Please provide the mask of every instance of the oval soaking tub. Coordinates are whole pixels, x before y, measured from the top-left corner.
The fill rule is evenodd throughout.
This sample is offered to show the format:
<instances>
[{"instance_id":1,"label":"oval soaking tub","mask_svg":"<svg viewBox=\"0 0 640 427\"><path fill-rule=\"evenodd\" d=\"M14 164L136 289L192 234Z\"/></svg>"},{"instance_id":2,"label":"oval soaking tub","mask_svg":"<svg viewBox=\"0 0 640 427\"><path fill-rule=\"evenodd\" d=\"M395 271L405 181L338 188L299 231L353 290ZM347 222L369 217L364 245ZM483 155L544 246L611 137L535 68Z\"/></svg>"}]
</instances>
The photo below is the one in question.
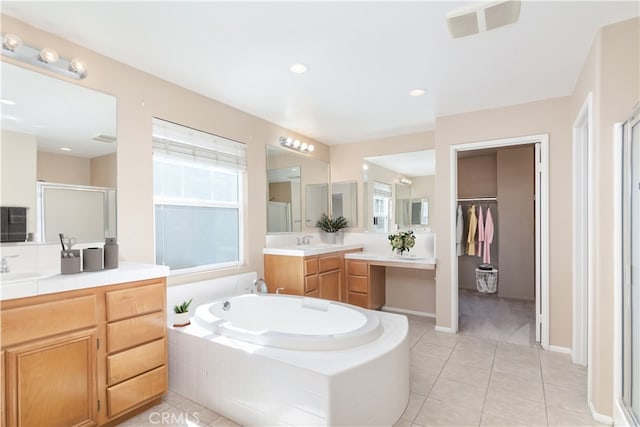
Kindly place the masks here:
<instances>
[{"instance_id":1,"label":"oval soaking tub","mask_svg":"<svg viewBox=\"0 0 640 427\"><path fill-rule=\"evenodd\" d=\"M383 331L383 326L378 316L374 312L349 305L316 298L267 294L268 295L248 294L216 301L199 306L195 313L195 319L198 324L220 335L264 346L295 350L333 350L350 348L368 343L379 337Z\"/></svg>"}]
</instances>

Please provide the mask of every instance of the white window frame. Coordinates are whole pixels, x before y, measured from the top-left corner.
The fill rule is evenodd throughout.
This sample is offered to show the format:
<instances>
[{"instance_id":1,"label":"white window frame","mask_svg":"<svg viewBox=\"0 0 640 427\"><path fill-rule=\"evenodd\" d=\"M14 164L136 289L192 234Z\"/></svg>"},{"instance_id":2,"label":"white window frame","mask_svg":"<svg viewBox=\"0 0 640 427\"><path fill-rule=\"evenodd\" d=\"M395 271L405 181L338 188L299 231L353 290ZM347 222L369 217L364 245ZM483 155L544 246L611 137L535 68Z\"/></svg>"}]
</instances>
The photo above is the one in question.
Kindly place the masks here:
<instances>
[{"instance_id":1,"label":"white window frame","mask_svg":"<svg viewBox=\"0 0 640 427\"><path fill-rule=\"evenodd\" d=\"M169 276L209 271L216 271L231 268L236 268L245 265L245 211L247 192L246 182L247 170L239 167L237 170L237 191L238 196L235 202L216 201L158 196L155 195L155 188L153 197L154 245L154 261L156 258L155 248L156 228L156 223L155 214L157 205L166 205L192 207L229 208L238 210L238 260L212 264L207 264L191 267L175 269L170 269ZM188 127L167 122L161 119L154 118L154 124L156 120L164 122L170 126L185 128L187 130L209 135L213 138L235 142L241 144L240 142L217 136L209 133L196 130ZM233 169L219 166L211 166L210 168L202 167L204 169L211 170L228 171ZM167 159L160 158L159 161L171 162Z\"/></svg>"}]
</instances>

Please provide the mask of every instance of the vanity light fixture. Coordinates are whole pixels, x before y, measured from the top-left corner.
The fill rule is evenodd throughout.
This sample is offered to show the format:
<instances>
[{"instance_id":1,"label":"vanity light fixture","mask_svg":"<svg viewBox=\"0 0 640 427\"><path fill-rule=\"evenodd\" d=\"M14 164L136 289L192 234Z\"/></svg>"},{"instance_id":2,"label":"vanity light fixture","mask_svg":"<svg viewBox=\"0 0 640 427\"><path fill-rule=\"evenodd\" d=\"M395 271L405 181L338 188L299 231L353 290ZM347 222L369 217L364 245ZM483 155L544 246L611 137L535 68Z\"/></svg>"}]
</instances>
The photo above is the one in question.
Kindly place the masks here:
<instances>
[{"instance_id":1,"label":"vanity light fixture","mask_svg":"<svg viewBox=\"0 0 640 427\"><path fill-rule=\"evenodd\" d=\"M17 60L52 71L62 75L76 79L84 79L87 75L87 68L85 62L77 58L69 60L62 57L52 48L38 48L24 44L20 37L14 34L2 34L2 45L1 54Z\"/></svg>"},{"instance_id":2,"label":"vanity light fixture","mask_svg":"<svg viewBox=\"0 0 640 427\"><path fill-rule=\"evenodd\" d=\"M62 151L67 151L65 152L72 151L72 149L68 147L60 147L59 149Z\"/></svg>"},{"instance_id":3,"label":"vanity light fixture","mask_svg":"<svg viewBox=\"0 0 640 427\"><path fill-rule=\"evenodd\" d=\"M409 179L405 177L399 177L397 181L399 182L397 183L404 185L408 185L412 184L412 181Z\"/></svg>"},{"instance_id":4,"label":"vanity light fixture","mask_svg":"<svg viewBox=\"0 0 640 427\"><path fill-rule=\"evenodd\" d=\"M298 151L302 153L307 153L312 152L316 149L313 144L309 144L305 142L301 142L300 140L289 137L283 137L282 135L279 139L280 145L287 148Z\"/></svg>"}]
</instances>

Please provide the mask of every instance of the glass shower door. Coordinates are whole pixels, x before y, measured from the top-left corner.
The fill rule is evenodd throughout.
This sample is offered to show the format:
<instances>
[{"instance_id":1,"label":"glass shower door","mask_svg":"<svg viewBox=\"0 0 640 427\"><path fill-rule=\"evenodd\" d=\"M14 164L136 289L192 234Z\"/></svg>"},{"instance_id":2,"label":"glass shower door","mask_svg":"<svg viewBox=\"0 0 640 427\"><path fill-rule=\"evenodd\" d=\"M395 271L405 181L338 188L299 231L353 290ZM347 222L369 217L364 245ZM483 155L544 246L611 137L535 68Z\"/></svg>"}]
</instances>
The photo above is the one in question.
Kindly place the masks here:
<instances>
[{"instance_id":1,"label":"glass shower door","mask_svg":"<svg viewBox=\"0 0 640 427\"><path fill-rule=\"evenodd\" d=\"M640 358L640 120L637 114L623 125L624 149L623 153L624 177L623 212L623 254L624 266L623 279L623 381L622 400L630 425L640 425L640 366L638 362Z\"/></svg>"}]
</instances>

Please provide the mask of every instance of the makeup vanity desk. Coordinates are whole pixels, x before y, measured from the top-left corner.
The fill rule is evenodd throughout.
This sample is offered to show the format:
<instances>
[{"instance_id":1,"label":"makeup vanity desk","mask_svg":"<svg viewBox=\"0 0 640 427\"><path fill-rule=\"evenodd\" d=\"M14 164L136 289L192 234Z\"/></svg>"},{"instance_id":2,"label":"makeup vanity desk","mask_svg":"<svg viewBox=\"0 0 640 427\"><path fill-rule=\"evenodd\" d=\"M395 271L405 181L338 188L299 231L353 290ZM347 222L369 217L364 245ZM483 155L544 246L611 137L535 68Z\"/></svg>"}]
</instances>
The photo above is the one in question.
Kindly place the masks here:
<instances>
[{"instance_id":1,"label":"makeup vanity desk","mask_svg":"<svg viewBox=\"0 0 640 427\"><path fill-rule=\"evenodd\" d=\"M347 302L368 309L380 309L385 303L385 268L390 267L429 270L435 270L436 264L435 258L419 257L408 255L402 257L385 255L377 253L353 252L345 254L347 293Z\"/></svg>"}]
</instances>

